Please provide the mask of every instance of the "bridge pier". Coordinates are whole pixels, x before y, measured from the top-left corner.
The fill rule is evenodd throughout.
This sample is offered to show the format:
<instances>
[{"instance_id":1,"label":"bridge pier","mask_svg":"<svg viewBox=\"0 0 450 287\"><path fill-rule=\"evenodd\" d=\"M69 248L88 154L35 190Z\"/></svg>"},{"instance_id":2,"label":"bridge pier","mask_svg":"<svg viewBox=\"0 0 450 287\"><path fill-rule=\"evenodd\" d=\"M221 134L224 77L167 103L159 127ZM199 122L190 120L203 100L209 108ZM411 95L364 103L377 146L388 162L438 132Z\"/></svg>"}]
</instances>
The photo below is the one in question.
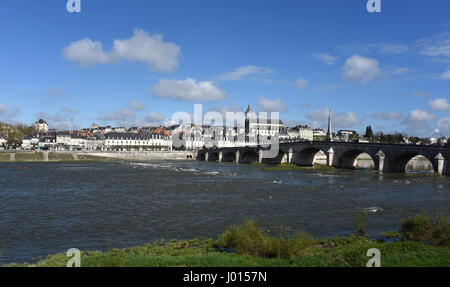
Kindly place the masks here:
<instances>
[{"instance_id":1,"label":"bridge pier","mask_svg":"<svg viewBox=\"0 0 450 287\"><path fill-rule=\"evenodd\" d=\"M445 159L441 153L440 153L434 158L437 162L437 171L435 171L439 174L437 175L443 175L443 174Z\"/></svg>"},{"instance_id":2,"label":"bridge pier","mask_svg":"<svg viewBox=\"0 0 450 287\"><path fill-rule=\"evenodd\" d=\"M334 152L333 148L330 148L327 152L328 156L327 154L327 162L328 166L333 166Z\"/></svg>"},{"instance_id":3,"label":"bridge pier","mask_svg":"<svg viewBox=\"0 0 450 287\"><path fill-rule=\"evenodd\" d=\"M238 165L240 157L240 152L238 151L240 150L236 151L236 162Z\"/></svg>"},{"instance_id":4,"label":"bridge pier","mask_svg":"<svg viewBox=\"0 0 450 287\"><path fill-rule=\"evenodd\" d=\"M280 162L282 163L280 164L284 164L288 163L288 155L287 154L283 154L283 155Z\"/></svg>"},{"instance_id":5,"label":"bridge pier","mask_svg":"<svg viewBox=\"0 0 450 287\"><path fill-rule=\"evenodd\" d=\"M378 158L378 162L375 162L375 169L378 165L377 171L381 173L384 169L384 164L386 156L381 150L377 152L375 156Z\"/></svg>"},{"instance_id":6,"label":"bridge pier","mask_svg":"<svg viewBox=\"0 0 450 287\"><path fill-rule=\"evenodd\" d=\"M292 164L293 162L293 158L294 152L292 148L291 147L288 151L287 156L287 162L288 164Z\"/></svg>"},{"instance_id":7,"label":"bridge pier","mask_svg":"<svg viewBox=\"0 0 450 287\"><path fill-rule=\"evenodd\" d=\"M221 162L223 161L223 152L219 152L219 156L218 161Z\"/></svg>"}]
</instances>

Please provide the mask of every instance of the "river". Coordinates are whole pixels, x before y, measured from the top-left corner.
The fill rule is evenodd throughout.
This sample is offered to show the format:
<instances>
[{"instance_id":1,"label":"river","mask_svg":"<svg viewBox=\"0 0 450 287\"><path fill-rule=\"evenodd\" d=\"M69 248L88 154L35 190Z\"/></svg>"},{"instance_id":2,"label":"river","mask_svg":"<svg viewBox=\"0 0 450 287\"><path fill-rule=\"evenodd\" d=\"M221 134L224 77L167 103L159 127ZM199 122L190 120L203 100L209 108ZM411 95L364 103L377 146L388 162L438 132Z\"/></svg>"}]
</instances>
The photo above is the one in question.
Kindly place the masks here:
<instances>
[{"instance_id":1,"label":"river","mask_svg":"<svg viewBox=\"0 0 450 287\"><path fill-rule=\"evenodd\" d=\"M77 248L81 250L104 250L141 245L163 239L190 239L204 236L209 237L219 235L228 225L241 223L246 219L258 219L265 229L275 230L283 224L293 231L301 228L317 237L353 234L357 213L366 213L367 232L374 235L384 231L399 230L400 220L425 210L448 216L450 212L450 180L448 176L408 176L400 174L388 174L380 175L372 171L350 170L313 170L269 171L250 165L225 164L190 161L174 161L170 162L84 162L62 163L0 163L0 264L15 262L32 262L49 254L64 252L70 248Z\"/></svg>"}]
</instances>

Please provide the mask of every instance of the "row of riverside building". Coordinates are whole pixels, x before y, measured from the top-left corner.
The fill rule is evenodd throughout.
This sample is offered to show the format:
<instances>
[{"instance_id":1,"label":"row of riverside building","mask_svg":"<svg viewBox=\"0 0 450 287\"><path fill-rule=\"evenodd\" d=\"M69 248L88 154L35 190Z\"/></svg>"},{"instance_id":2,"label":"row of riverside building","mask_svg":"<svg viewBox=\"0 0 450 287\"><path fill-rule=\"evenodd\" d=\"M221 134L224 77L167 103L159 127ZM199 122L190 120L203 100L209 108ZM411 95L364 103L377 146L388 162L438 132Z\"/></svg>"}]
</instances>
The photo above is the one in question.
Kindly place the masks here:
<instances>
[{"instance_id":1,"label":"row of riverside building","mask_svg":"<svg viewBox=\"0 0 450 287\"><path fill-rule=\"evenodd\" d=\"M325 132L321 129L313 129L305 125L300 125L293 127L286 127L280 119L264 119L257 116L249 105L245 115L245 122L242 126L232 127L215 126L175 125L167 127L134 127L128 128L122 127L100 126L93 123L90 128L75 130L51 130L45 120L39 119L34 125L34 133L24 137L20 148L24 150L40 149L45 150L64 150L109 151L170 151L174 149L183 150L196 150L205 147L234 147L270 144L274 139L281 142L325 140L330 136L334 141L365 141L353 130L341 130L334 135L331 130L331 116L329 120L329 131ZM6 145L7 138L0 136L0 149Z\"/></svg>"}]
</instances>

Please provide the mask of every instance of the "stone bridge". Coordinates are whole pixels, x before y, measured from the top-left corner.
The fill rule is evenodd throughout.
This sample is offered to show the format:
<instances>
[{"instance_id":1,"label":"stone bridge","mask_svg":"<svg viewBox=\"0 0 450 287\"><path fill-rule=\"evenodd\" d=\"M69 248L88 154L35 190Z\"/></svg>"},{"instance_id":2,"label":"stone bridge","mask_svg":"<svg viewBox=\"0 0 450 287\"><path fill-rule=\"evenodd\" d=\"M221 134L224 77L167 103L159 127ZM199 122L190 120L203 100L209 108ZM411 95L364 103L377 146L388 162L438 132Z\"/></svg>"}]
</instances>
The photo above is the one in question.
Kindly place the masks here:
<instances>
[{"instance_id":1,"label":"stone bridge","mask_svg":"<svg viewBox=\"0 0 450 287\"><path fill-rule=\"evenodd\" d=\"M323 151L327 157L327 164L337 168L352 169L358 156L364 153L369 155L375 163L375 170L382 172L405 172L406 166L411 159L419 155L423 156L429 160L432 164L436 173L442 175L450 175L450 147L446 146L429 146L407 145L383 144L364 143L324 142L301 142L291 143L280 143L277 156L271 158L267 158L268 148L254 147L218 148L199 150L197 160L210 161L245 163L259 162L262 163L273 164L290 163L302 166L312 166L317 153Z\"/></svg>"}]
</instances>

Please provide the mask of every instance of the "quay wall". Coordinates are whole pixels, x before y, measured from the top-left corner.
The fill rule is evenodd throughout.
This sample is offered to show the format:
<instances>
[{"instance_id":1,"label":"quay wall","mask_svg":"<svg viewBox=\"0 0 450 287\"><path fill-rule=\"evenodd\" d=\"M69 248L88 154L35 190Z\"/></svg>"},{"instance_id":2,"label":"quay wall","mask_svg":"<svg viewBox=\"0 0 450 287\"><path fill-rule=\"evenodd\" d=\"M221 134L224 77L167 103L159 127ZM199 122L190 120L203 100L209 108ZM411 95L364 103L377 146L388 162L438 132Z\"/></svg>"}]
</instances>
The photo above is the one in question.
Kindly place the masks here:
<instances>
[{"instance_id":1,"label":"quay wall","mask_svg":"<svg viewBox=\"0 0 450 287\"><path fill-rule=\"evenodd\" d=\"M142 161L151 160L186 160L191 159L195 160L197 157L197 151L116 151L112 152L100 151L96 151L94 152L77 152L79 156L84 154L101 157L120 159L131 160L144 160Z\"/></svg>"}]
</instances>

